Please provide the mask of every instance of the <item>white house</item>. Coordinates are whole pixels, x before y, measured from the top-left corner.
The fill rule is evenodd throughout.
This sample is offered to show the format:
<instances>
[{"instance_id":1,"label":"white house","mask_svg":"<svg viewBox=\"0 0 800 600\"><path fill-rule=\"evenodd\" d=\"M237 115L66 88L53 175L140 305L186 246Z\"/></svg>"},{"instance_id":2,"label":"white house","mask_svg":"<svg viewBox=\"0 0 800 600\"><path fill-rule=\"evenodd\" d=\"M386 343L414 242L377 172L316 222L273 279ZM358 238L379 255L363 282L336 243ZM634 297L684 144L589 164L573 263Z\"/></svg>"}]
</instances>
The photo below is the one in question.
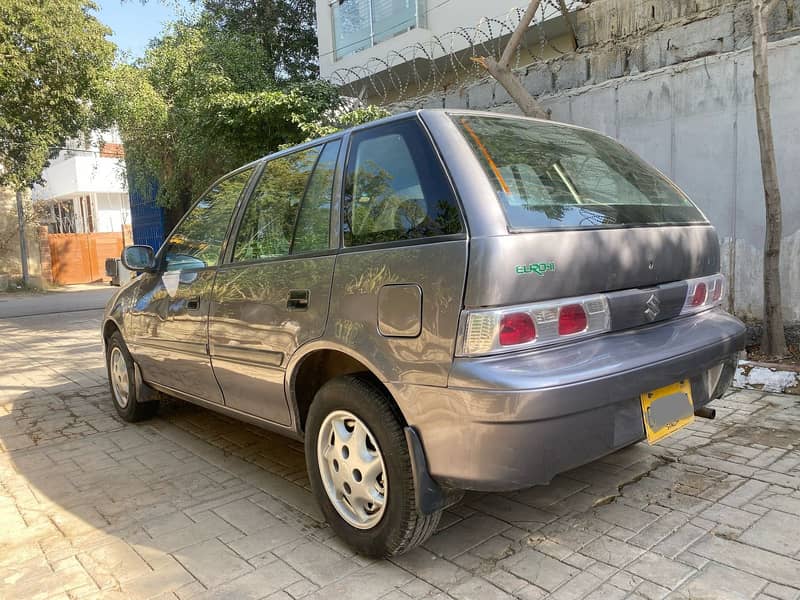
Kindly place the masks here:
<instances>
[{"instance_id":1,"label":"white house","mask_svg":"<svg viewBox=\"0 0 800 600\"><path fill-rule=\"evenodd\" d=\"M42 223L47 225L51 233L75 233L120 232L131 223L129 196L125 177L124 152L118 133L114 131L95 132L83 139L70 141L44 171L42 175L44 183L33 188L32 193L33 201L44 209Z\"/></svg>"}]
</instances>

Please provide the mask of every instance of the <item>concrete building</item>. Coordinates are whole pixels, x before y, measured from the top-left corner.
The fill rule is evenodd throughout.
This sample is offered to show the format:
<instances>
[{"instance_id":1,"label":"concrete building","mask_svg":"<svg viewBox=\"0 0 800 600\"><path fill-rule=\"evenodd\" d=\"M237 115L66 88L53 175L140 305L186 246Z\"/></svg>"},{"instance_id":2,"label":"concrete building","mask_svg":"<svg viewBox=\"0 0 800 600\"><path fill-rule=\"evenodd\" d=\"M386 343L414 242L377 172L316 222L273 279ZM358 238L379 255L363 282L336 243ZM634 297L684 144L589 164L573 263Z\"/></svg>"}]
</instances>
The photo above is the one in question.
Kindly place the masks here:
<instances>
[{"instance_id":1,"label":"concrete building","mask_svg":"<svg viewBox=\"0 0 800 600\"><path fill-rule=\"evenodd\" d=\"M32 191L32 197L42 216L42 224L47 225L50 233L89 233L120 232L131 223L130 206L124 168L124 153L118 133L111 131L93 133L85 139L70 141L43 172L44 184L35 186Z\"/></svg>"},{"instance_id":2,"label":"concrete building","mask_svg":"<svg viewBox=\"0 0 800 600\"><path fill-rule=\"evenodd\" d=\"M667 174L689 194L715 225L720 236L724 271L729 279L728 305L744 319L762 317L762 265L765 216L753 103L750 0L674 0L667 2L636 0L595 0L589 4L569 2L571 25L557 11L527 31L527 49L517 61L517 71L527 89L552 111L552 119L590 127L617 138ZM478 70L460 67L470 61L452 58L496 52L511 30L497 26L492 30L490 17L507 9L507 4L524 8L528 2L453 0L427 1L427 21L386 40L372 39L369 45L335 59L330 31L337 11L352 1L330 4L318 1L321 72L345 92L385 106L394 112L421 107L455 107L518 112L505 90ZM800 0L779 1L770 19L770 77L773 125L783 203L782 275L784 316L791 323L800 323L800 121ZM484 34L483 42L449 56L433 42L425 56L420 46L409 49L410 36L454 37L440 31L448 26L457 33L467 19ZM575 31L576 51L567 47L569 29ZM485 37L496 31L495 45Z\"/></svg>"},{"instance_id":3,"label":"concrete building","mask_svg":"<svg viewBox=\"0 0 800 600\"><path fill-rule=\"evenodd\" d=\"M351 94L374 102L379 94L381 101L394 101L424 93L433 79L440 88L456 84L463 70L472 71L474 66L468 59L476 43L489 50L506 39L528 4L517 0L497 0L491 4L472 0L317 0L318 32L321 76L337 85L346 85ZM551 58L571 49L572 44L569 26L554 2L543 2L534 20L542 25L538 30L529 32L518 60L521 64L537 59ZM570 5L583 5L569 0Z\"/></svg>"}]
</instances>

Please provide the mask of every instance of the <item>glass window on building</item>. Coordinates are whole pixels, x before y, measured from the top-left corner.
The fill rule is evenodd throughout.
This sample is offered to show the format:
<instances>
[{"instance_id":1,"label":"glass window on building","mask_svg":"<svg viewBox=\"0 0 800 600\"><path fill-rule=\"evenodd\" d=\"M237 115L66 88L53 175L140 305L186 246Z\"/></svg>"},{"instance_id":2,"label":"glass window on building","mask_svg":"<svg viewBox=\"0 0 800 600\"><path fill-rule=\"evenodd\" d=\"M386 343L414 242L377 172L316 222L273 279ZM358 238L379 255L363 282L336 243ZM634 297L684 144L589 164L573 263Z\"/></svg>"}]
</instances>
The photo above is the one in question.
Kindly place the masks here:
<instances>
[{"instance_id":1,"label":"glass window on building","mask_svg":"<svg viewBox=\"0 0 800 600\"><path fill-rule=\"evenodd\" d=\"M333 21L335 59L339 59L369 47L419 26L420 4L422 0L333 0L331 4Z\"/></svg>"}]
</instances>

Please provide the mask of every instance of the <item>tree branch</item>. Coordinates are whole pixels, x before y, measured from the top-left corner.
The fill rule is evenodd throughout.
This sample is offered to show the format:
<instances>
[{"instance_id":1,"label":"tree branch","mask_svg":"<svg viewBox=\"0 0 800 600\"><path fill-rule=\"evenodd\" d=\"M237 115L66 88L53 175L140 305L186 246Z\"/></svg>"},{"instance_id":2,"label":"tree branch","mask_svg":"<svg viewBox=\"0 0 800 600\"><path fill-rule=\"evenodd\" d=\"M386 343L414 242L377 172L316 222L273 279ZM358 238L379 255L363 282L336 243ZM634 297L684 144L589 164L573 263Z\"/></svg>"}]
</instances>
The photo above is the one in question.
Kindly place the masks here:
<instances>
[{"instance_id":1,"label":"tree branch","mask_svg":"<svg viewBox=\"0 0 800 600\"><path fill-rule=\"evenodd\" d=\"M523 35L528 28L535 15L536 12L542 0L532 0L528 6L523 16L510 38L503 52L498 64L509 69L512 56L521 42Z\"/></svg>"},{"instance_id":2,"label":"tree branch","mask_svg":"<svg viewBox=\"0 0 800 600\"><path fill-rule=\"evenodd\" d=\"M762 8L763 13L765 18L769 16L774 9L781 0L768 0L763 3Z\"/></svg>"},{"instance_id":3,"label":"tree branch","mask_svg":"<svg viewBox=\"0 0 800 600\"><path fill-rule=\"evenodd\" d=\"M575 24L573 20L573 15L570 13L565 0L559 0L559 7L562 14L567 23L570 30L571 36L571 47L572 51L577 50L578 45L577 40L577 34Z\"/></svg>"},{"instance_id":4,"label":"tree branch","mask_svg":"<svg viewBox=\"0 0 800 600\"><path fill-rule=\"evenodd\" d=\"M539 104L522 84L519 79L510 68L499 63L490 57L473 57L472 60L479 64L491 74L503 87L508 93L512 100L517 104L524 115L531 117L543 119L549 119L549 113Z\"/></svg>"}]
</instances>

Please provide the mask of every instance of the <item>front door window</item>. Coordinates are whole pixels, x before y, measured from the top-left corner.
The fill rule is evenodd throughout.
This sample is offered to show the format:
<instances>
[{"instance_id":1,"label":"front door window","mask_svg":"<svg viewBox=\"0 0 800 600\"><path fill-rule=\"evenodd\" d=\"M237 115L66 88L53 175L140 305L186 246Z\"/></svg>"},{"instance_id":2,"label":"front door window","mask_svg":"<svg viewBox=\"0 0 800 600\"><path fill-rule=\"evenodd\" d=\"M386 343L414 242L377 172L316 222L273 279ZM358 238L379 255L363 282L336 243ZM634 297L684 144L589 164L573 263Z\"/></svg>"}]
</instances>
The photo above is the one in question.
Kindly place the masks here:
<instances>
[{"instance_id":1,"label":"front door window","mask_svg":"<svg viewBox=\"0 0 800 600\"><path fill-rule=\"evenodd\" d=\"M171 235L164 250L164 258L167 271L177 271L217 266L219 262L223 243L234 209L252 174L254 168L248 168L218 182L200 198Z\"/></svg>"}]
</instances>

